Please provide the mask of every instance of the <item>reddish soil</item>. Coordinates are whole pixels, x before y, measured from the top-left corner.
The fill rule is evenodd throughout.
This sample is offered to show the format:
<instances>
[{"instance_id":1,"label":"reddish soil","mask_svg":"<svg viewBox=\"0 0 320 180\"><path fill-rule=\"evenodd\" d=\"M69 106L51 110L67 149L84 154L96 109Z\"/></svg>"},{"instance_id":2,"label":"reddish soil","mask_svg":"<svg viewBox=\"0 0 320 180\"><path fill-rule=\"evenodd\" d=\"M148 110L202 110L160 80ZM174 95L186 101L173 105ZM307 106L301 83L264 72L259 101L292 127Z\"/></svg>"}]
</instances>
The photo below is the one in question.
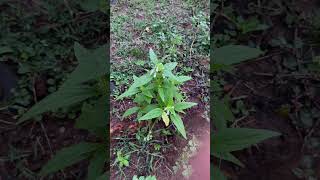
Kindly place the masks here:
<instances>
[{"instance_id":1,"label":"reddish soil","mask_svg":"<svg viewBox=\"0 0 320 180\"><path fill-rule=\"evenodd\" d=\"M193 180L209 180L210 178L210 133L208 132L204 134L204 135L200 140L200 145L199 149L197 153L194 157L191 158L190 163L192 167L193 172L190 178L188 179Z\"/></svg>"},{"instance_id":2,"label":"reddish soil","mask_svg":"<svg viewBox=\"0 0 320 180\"><path fill-rule=\"evenodd\" d=\"M254 107L256 112L251 112L249 116L243 119L237 123L238 126L243 127L267 129L282 133L280 137L267 140L257 146L241 151L233 153L237 157L245 164L246 168L240 168L231 163L223 162L221 167L230 180L258 180L268 180L272 179L277 180L298 180L299 178L292 173L293 169L298 167L304 154L309 153L307 149L303 149L304 138L306 134L304 130L299 128L292 123L293 121L288 114L279 113L278 110L282 105L289 104L294 104L296 99L291 92L291 87L286 84L282 85L276 84L272 76L265 76L257 75L262 73L271 74L278 74L275 64L280 63L277 56L263 61L251 62L238 66L238 70L236 76L227 76L228 84L233 86L225 89L232 89L232 97L245 97L243 100L248 107ZM291 86L296 83L300 83L302 81L290 79ZM315 164L319 164L319 159L315 159ZM298 106L294 108L300 108Z\"/></svg>"},{"instance_id":3,"label":"reddish soil","mask_svg":"<svg viewBox=\"0 0 320 180\"><path fill-rule=\"evenodd\" d=\"M210 129L210 123L208 122L202 117L204 108L203 105L198 98L193 98L189 101L198 102L199 104L198 106L186 112L186 115L183 117L189 141L194 134L200 142L199 149L195 156L191 158L189 163L191 164L194 171L191 178L195 180L200 178L204 180L209 179L210 162L209 164L210 156L209 152L210 150L210 139L209 135ZM162 180L181 180L185 178L179 173L175 175L173 173L172 168L180 156L183 148L188 144L188 141L180 137L176 136L169 136L167 139L169 144L174 146L166 150L166 152L162 152L165 157L165 160L159 168L154 172L152 174L156 175L157 179ZM120 121L112 120L110 125L113 136L120 136L125 134L123 133L128 133L127 129L129 129L129 133L134 134L140 125L129 120ZM125 172L128 177L131 177L137 173L137 169L129 168ZM111 169L111 179L117 179L116 169ZM115 145L116 141L112 139L111 144L111 150ZM111 154L111 165L113 161L114 163L115 156ZM132 157L131 163L134 164L137 157ZM160 124L155 127L158 128L163 128L163 124ZM157 139L160 140L165 141L165 138L161 139Z\"/></svg>"},{"instance_id":4,"label":"reddish soil","mask_svg":"<svg viewBox=\"0 0 320 180\"><path fill-rule=\"evenodd\" d=\"M38 172L53 155L62 148L84 141L95 141L95 137L90 137L86 131L76 129L73 127L74 122L70 120L60 120L54 119L46 120L42 120L44 131L39 123L30 123L23 126L13 124L17 121L12 118L13 114L0 113L0 119L5 121L8 123L0 123L0 151L1 159L5 159L11 155L14 161L0 161L0 179L23 179L26 177L21 175L21 171L17 168L19 164L21 168L26 168L34 172ZM75 165L64 170L64 175L60 172L56 173L51 177L55 179L74 179L76 178L85 179L87 170L88 162L83 160L82 162ZM18 150L14 156L14 150L9 148L10 146ZM45 139L47 134L49 142ZM46 134L45 136L44 130Z\"/></svg>"}]
</instances>

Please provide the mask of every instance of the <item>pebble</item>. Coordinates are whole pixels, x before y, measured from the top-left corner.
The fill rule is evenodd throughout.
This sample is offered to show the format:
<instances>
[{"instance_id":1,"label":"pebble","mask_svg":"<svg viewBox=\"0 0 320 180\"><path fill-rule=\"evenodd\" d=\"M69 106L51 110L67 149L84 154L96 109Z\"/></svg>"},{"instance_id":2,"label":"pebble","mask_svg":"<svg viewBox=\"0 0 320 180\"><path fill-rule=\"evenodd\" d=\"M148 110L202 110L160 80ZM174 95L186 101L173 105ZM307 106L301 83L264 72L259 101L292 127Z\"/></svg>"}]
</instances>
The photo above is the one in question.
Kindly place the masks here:
<instances>
[{"instance_id":1,"label":"pebble","mask_svg":"<svg viewBox=\"0 0 320 180\"><path fill-rule=\"evenodd\" d=\"M60 127L59 130L59 131L62 135L65 131L65 127Z\"/></svg>"}]
</instances>

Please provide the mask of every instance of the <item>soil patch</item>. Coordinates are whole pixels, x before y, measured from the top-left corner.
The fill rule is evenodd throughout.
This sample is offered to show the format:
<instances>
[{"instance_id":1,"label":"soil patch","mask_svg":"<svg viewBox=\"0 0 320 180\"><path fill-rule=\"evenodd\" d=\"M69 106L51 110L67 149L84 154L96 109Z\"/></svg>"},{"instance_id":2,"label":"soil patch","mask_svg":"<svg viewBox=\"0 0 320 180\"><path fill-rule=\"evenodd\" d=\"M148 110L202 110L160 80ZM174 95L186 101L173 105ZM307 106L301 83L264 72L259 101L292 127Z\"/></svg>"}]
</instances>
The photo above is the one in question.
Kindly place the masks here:
<instances>
[{"instance_id":1,"label":"soil patch","mask_svg":"<svg viewBox=\"0 0 320 180\"><path fill-rule=\"evenodd\" d=\"M210 158L209 153L209 141L210 123L206 119L202 117L204 115L203 110L203 105L201 104L196 108L189 110L183 118L187 132L188 140L183 139L182 137L176 136L168 136L168 138L159 137L158 141L167 141L167 145L168 144L172 146L161 153L165 158L156 170L152 174L156 175L157 179L170 180L180 179L185 179L180 170L177 174L174 174L172 166L175 166L177 161L180 157L184 147L188 146L188 142L194 135L199 141L199 149L197 149L197 152L193 159L190 159L190 163L186 163L192 165L195 173L191 179L199 176L196 174L201 174L199 167L197 167L200 162L204 167L205 165L209 169L209 164L205 164L201 163L201 160L206 158L208 162ZM119 125L111 125L111 127L122 127L122 130L116 129L119 131L113 135L119 137L127 135L128 131L125 130L129 127L138 127L134 125L136 123L131 123L127 122L118 122ZM137 174L137 168L130 168L124 172L128 177L132 177ZM117 170L113 168L111 178L118 178L118 175L115 174ZM137 157L133 157L129 162L133 164L137 164ZM111 146L112 150L116 142L112 139ZM111 164L116 158L114 154L111 157ZM134 128L129 131L132 134L136 132ZM165 128L160 125L157 126L160 128Z\"/></svg>"},{"instance_id":2,"label":"soil patch","mask_svg":"<svg viewBox=\"0 0 320 180\"><path fill-rule=\"evenodd\" d=\"M74 122L69 120L43 120L42 124L34 122L23 126L21 125L15 126L16 120L12 118L14 116L9 113L0 113L0 119L4 121L0 123L0 143L2 144L0 148L1 159L0 164L0 179L15 179L23 178L27 176L36 178L35 174L29 171L38 172L49 159L51 159L54 154L62 148L84 141L89 140L94 141L94 137L90 137L86 131L78 130L73 127ZM88 162L84 162L65 169L65 173L57 173L50 178L63 179L72 179L76 178L85 179ZM46 135L48 139L47 141Z\"/></svg>"}]
</instances>

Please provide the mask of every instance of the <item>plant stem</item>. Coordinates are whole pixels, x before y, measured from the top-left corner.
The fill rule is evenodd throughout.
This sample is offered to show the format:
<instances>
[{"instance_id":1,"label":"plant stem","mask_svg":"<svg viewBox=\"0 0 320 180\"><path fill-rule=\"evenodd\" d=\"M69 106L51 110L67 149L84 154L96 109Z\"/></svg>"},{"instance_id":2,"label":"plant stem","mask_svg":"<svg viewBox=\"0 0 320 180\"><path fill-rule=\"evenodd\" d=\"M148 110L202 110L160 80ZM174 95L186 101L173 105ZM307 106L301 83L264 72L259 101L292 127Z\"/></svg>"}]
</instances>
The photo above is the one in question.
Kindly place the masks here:
<instances>
[{"instance_id":1,"label":"plant stem","mask_svg":"<svg viewBox=\"0 0 320 180\"><path fill-rule=\"evenodd\" d=\"M149 128L149 133L151 133L153 128L154 128L155 125L157 121L156 119L153 123L151 128Z\"/></svg>"}]
</instances>

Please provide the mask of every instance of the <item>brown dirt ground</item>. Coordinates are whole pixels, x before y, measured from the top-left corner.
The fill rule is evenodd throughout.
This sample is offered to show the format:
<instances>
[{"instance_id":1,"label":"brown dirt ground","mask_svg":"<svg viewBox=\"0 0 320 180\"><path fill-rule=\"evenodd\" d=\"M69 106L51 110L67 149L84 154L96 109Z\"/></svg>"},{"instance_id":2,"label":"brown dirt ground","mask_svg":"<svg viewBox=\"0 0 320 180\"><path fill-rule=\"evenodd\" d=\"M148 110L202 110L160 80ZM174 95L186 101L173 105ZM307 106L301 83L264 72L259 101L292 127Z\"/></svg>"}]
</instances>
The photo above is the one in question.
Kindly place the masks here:
<instances>
[{"instance_id":1,"label":"brown dirt ground","mask_svg":"<svg viewBox=\"0 0 320 180\"><path fill-rule=\"evenodd\" d=\"M207 159L209 163L210 156L209 153L209 142L208 140L210 128L210 124L202 117L203 113L203 108L201 104L196 108L189 110L183 118L185 125L188 137L188 139L194 135L199 139L201 144L199 152L204 154L198 154L193 157L190 162L196 168L193 168L196 175L194 175L189 179L193 180L197 179L199 173L203 172L197 172L204 168L198 169L200 162L202 168L204 165L201 159ZM183 149L187 144L189 142L180 137L174 136L170 136L168 139L169 143L173 145L176 148L172 148L165 152L165 160L163 164L158 168L156 172L153 172L159 180L181 180L185 178L181 174L173 175L172 168L179 157ZM111 136L121 135L122 132L123 134L125 129L131 125L135 126L135 123L125 122L121 122L111 121L111 127L119 127L119 124L122 124L123 129L114 131L115 133ZM132 168L125 171L128 177L132 177L136 174L136 169ZM116 173L116 169L111 169L111 179L118 179ZM135 164L135 159L133 158L129 163ZM111 150L114 145L115 141L111 141ZM111 162L113 162L115 158L114 154L111 158ZM207 171L210 167L208 162ZM208 175L209 171L208 172L203 175ZM131 132L134 133L135 129ZM113 123L117 123L116 125Z\"/></svg>"},{"instance_id":2,"label":"brown dirt ground","mask_svg":"<svg viewBox=\"0 0 320 180\"><path fill-rule=\"evenodd\" d=\"M276 73L275 65L279 59L276 56L262 61L254 61L237 66L237 73L243 76L235 75L238 78L231 77L227 78L229 83L227 86L231 86L233 90L232 97L236 97L243 96L246 103L255 107L255 112L238 123L238 126L243 127L267 129L279 132L283 135L278 138L267 140L255 147L234 153L241 161L245 164L246 168L240 168L225 162L221 165L226 175L233 180L271 180L282 180L286 179L291 180L299 180L292 172L292 169L297 168L302 157L306 150L302 150L303 142L304 132L300 130L293 124L291 119L287 116L281 116L277 111L282 105L289 103L293 99L288 99L288 95L290 91L290 87L275 85L272 78L253 74L262 73ZM320 163L319 158L315 164Z\"/></svg>"},{"instance_id":3,"label":"brown dirt ground","mask_svg":"<svg viewBox=\"0 0 320 180\"><path fill-rule=\"evenodd\" d=\"M50 147L40 123L29 123L23 126L19 125L18 126L14 125L16 121L11 114L0 113L0 119L13 124L4 123L0 123L0 158L6 159L13 151L10 151L10 145L22 152L18 154L21 157L11 162L9 161L0 161L0 179L8 180L11 179L26 179L22 176L17 177L17 164L21 163L23 168L27 168L32 171L38 172L47 161L60 149L76 143L88 140L94 141L94 137L89 137L88 132L73 128L74 121L69 120L46 120L42 121L43 126L50 142ZM85 179L86 175L88 162L84 161L83 162L75 165L64 170L65 173L57 173L51 176L52 179L74 179L76 178Z\"/></svg>"}]
</instances>

